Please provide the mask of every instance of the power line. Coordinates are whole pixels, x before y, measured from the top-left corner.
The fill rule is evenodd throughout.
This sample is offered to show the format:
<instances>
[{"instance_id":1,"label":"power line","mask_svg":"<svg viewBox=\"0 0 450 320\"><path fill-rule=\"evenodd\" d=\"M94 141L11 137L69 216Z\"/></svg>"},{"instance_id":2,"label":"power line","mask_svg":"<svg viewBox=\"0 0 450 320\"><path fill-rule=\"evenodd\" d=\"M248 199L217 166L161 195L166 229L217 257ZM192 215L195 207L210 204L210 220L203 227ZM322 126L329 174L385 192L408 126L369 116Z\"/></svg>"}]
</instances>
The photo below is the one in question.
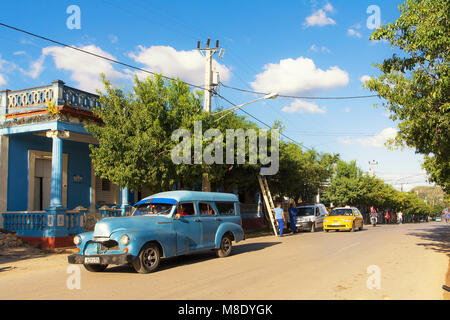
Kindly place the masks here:
<instances>
[{"instance_id":1,"label":"power line","mask_svg":"<svg viewBox=\"0 0 450 320\"><path fill-rule=\"evenodd\" d=\"M263 121L257 118L248 112L240 108L238 110L243 112L251 117L257 121L263 124L269 128L273 128L272 127ZM280 135L293 142L309 150L313 150L313 149L308 147L301 143L287 136L281 132L280 131ZM216 92L213 93L230 104L235 107L238 106L226 98Z\"/></svg>"},{"instance_id":2,"label":"power line","mask_svg":"<svg viewBox=\"0 0 450 320\"><path fill-rule=\"evenodd\" d=\"M24 33L37 38L65 47L84 53L89 55L121 65L130 68L143 72L148 73L153 75L157 75L157 73L122 62L117 60L82 49L45 37L28 31L5 24L0 22L0 26L3 26L10 29ZM197 85L189 83L185 81L179 80L189 86L197 88L202 90L206 90L204 87ZM164 78L168 80L177 80L167 76L161 75Z\"/></svg>"},{"instance_id":3,"label":"power line","mask_svg":"<svg viewBox=\"0 0 450 320\"><path fill-rule=\"evenodd\" d=\"M286 98L298 99L311 100L343 100L356 99L367 98L380 97L377 95L368 95L354 96L332 97L315 97L305 96L301 96L281 95L280 93L279 97ZM230 89L243 92L262 95L267 95L268 93L261 92L243 89L230 86L226 85L221 82L219 84L224 87Z\"/></svg>"}]
</instances>

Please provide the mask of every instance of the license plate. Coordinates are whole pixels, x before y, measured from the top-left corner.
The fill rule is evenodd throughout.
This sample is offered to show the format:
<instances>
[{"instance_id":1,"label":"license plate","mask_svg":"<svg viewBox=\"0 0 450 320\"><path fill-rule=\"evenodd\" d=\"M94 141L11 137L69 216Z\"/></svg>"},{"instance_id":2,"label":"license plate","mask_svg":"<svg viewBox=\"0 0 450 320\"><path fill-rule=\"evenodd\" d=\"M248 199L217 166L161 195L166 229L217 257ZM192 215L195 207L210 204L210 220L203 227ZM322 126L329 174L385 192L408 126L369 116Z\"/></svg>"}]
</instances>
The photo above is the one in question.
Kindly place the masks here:
<instances>
[{"instance_id":1,"label":"license plate","mask_svg":"<svg viewBox=\"0 0 450 320\"><path fill-rule=\"evenodd\" d=\"M332 226L340 226L340 223L333 223Z\"/></svg>"},{"instance_id":2,"label":"license plate","mask_svg":"<svg viewBox=\"0 0 450 320\"><path fill-rule=\"evenodd\" d=\"M84 263L87 264L100 264L100 257L85 257Z\"/></svg>"}]
</instances>

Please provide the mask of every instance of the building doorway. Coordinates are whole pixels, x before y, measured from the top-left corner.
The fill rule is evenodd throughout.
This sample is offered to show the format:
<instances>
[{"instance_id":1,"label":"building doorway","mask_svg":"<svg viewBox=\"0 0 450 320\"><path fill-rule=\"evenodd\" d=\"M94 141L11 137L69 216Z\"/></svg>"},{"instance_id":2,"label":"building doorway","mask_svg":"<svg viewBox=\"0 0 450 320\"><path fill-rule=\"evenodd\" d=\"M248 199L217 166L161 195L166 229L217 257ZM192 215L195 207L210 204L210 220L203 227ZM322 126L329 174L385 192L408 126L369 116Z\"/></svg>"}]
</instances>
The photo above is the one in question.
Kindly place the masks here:
<instances>
[{"instance_id":1,"label":"building doorway","mask_svg":"<svg viewBox=\"0 0 450 320\"><path fill-rule=\"evenodd\" d=\"M36 159L35 166L35 181L34 204L34 210L42 211L50 206L51 192L51 159L47 159Z\"/></svg>"}]
</instances>

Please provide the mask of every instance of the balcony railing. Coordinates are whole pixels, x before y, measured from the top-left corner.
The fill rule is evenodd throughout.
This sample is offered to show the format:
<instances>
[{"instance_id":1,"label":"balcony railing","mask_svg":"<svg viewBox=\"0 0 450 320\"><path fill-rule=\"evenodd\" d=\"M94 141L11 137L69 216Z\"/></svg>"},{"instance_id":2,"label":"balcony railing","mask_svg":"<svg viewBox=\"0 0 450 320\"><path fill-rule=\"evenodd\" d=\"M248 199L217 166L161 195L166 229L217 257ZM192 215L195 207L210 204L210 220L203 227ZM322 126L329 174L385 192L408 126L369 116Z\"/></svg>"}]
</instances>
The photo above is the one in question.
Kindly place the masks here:
<instances>
[{"instance_id":1,"label":"balcony railing","mask_svg":"<svg viewBox=\"0 0 450 320\"><path fill-rule=\"evenodd\" d=\"M99 96L97 95L80 90L67 86L61 81L55 81L49 85L37 87L14 91L5 90L1 92L0 101L0 108L3 114L22 112L27 112L35 110L47 108L49 101L53 101L57 106L64 105L77 109L88 111L92 110L92 108L99 105Z\"/></svg>"}]
</instances>

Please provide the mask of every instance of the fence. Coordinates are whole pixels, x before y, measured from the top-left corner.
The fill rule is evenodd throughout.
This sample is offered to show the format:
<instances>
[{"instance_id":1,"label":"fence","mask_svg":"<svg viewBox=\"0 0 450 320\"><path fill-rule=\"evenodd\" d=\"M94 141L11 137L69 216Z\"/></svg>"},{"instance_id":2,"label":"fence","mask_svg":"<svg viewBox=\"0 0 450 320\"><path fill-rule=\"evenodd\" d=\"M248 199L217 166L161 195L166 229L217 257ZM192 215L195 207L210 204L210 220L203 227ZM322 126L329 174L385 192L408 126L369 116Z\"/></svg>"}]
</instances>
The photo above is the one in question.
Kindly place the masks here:
<instances>
[{"instance_id":1,"label":"fence","mask_svg":"<svg viewBox=\"0 0 450 320\"><path fill-rule=\"evenodd\" d=\"M14 232L19 236L30 237L44 237L46 230L54 225L53 216L51 213L44 211L21 211L17 212L9 212L3 213L3 230ZM63 228L67 230L67 235L74 235L83 232L86 219L87 209L82 207L78 207L73 210L65 212L65 219L63 222Z\"/></svg>"}]
</instances>

